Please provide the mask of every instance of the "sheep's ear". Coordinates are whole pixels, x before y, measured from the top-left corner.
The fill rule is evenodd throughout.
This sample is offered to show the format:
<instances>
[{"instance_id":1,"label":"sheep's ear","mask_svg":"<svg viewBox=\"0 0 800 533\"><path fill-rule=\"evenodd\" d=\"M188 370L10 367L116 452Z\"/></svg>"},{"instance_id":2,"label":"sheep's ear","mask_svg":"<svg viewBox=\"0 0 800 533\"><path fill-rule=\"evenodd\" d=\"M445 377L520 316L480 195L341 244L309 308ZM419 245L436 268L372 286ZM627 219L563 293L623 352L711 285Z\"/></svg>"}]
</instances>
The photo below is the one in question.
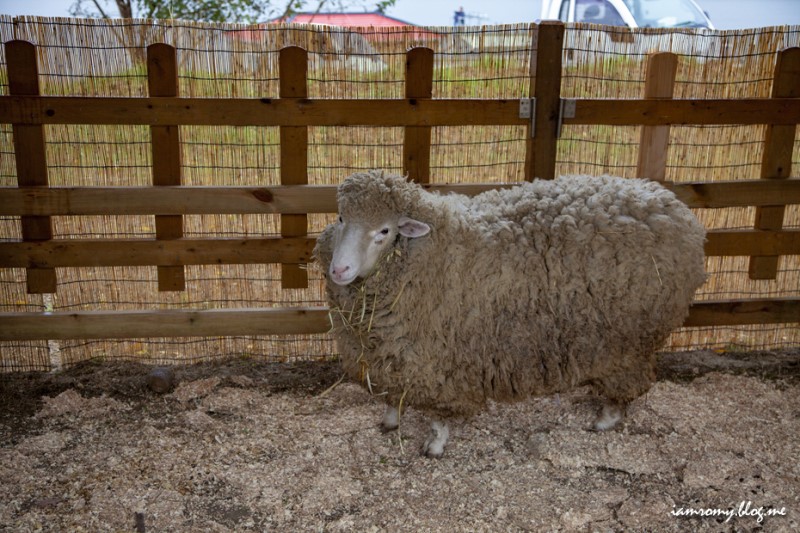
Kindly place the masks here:
<instances>
[{"instance_id":1,"label":"sheep's ear","mask_svg":"<svg viewBox=\"0 0 800 533\"><path fill-rule=\"evenodd\" d=\"M406 217L401 217L398 223L399 234L409 238L414 238L421 237L428 234L430 231L430 227L425 223Z\"/></svg>"}]
</instances>

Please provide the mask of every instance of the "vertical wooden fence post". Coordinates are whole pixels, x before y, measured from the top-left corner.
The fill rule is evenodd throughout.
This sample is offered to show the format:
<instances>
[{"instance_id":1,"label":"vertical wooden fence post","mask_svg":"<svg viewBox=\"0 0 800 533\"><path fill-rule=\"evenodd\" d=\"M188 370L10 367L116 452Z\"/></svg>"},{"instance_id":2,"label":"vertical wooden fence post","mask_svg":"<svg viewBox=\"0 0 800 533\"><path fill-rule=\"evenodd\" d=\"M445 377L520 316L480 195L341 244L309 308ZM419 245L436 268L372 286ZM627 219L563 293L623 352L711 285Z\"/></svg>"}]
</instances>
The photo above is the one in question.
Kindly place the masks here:
<instances>
[{"instance_id":1,"label":"vertical wooden fence post","mask_svg":"<svg viewBox=\"0 0 800 533\"><path fill-rule=\"evenodd\" d=\"M797 125L767 125L766 129L760 177L764 179L786 179L791 175L792 155ZM800 98L800 48L795 47L780 51L776 63L771 98ZM785 209L785 205L756 208L755 229L776 231L782 229ZM777 275L779 256L755 256L750 258L749 275L750 279L775 279Z\"/></svg>"},{"instance_id":2,"label":"vertical wooden fence post","mask_svg":"<svg viewBox=\"0 0 800 533\"><path fill-rule=\"evenodd\" d=\"M419 183L430 183L431 135L431 126L406 126L404 130L403 159L403 170L413 180ZM431 99L433 86L433 68L434 54L432 49L421 47L417 47L407 51L406 62L405 93L406 98L413 101L420 99Z\"/></svg>"},{"instance_id":3,"label":"vertical wooden fence post","mask_svg":"<svg viewBox=\"0 0 800 533\"><path fill-rule=\"evenodd\" d=\"M666 176L666 164L669 145L670 125L660 126L642 126L639 148L637 171L637 177L663 182ZM677 67L677 55L665 52L652 54L648 58L644 94L644 98L653 98L672 99Z\"/></svg>"},{"instance_id":4,"label":"vertical wooden fence post","mask_svg":"<svg viewBox=\"0 0 800 533\"><path fill-rule=\"evenodd\" d=\"M179 125L159 125L151 127L151 141L153 186L172 186L181 185L181 153ZM174 47L161 43L149 45L147 49L148 88L150 97L178 97L178 80L176 51ZM158 266L158 291L185 291L185 275L183 266ZM181 215L155 215L156 238L160 240L169 240L183 238L183 221Z\"/></svg>"},{"instance_id":5,"label":"vertical wooden fence post","mask_svg":"<svg viewBox=\"0 0 800 533\"><path fill-rule=\"evenodd\" d=\"M18 186L47 186L48 180L44 127L39 124L12 124ZM29 42L16 40L5 42L5 52L7 60L9 91L10 95L40 95L36 47ZM26 273L27 293L55 293L57 284L55 268L27 268ZM22 237L24 241L35 241L50 240L52 236L52 225L50 216L21 216Z\"/></svg>"},{"instance_id":6,"label":"vertical wooden fence post","mask_svg":"<svg viewBox=\"0 0 800 533\"><path fill-rule=\"evenodd\" d=\"M282 185L304 185L308 183L308 128L304 126L280 126L280 176ZM280 49L279 56L279 98L307 98L307 72L308 56L307 51L299 47L293 46ZM307 214L283 214L281 218L281 237L303 237L307 235ZM307 270L302 265L282 264L282 288L308 288Z\"/></svg>"},{"instance_id":7,"label":"vertical wooden fence post","mask_svg":"<svg viewBox=\"0 0 800 533\"><path fill-rule=\"evenodd\" d=\"M530 181L536 178L547 179L555 179L558 126L561 104L560 90L561 86L564 27L563 23L555 21L544 21L538 25L538 42L532 62L535 60L535 74L531 81L530 94L536 99L535 118L528 128L526 148L525 180ZM532 133L530 128L534 128Z\"/></svg>"}]
</instances>

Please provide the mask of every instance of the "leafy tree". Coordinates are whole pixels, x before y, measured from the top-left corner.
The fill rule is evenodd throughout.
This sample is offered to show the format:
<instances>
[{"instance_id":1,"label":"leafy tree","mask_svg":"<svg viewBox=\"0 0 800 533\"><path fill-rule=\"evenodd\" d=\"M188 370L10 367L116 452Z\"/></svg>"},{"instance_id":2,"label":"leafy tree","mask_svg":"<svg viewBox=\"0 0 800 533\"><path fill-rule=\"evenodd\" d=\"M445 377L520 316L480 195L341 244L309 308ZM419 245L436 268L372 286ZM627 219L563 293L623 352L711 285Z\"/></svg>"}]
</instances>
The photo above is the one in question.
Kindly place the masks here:
<instances>
[{"instance_id":1,"label":"leafy tree","mask_svg":"<svg viewBox=\"0 0 800 533\"><path fill-rule=\"evenodd\" d=\"M242 22L251 23L274 17L285 16L311 8L319 13L323 8L341 10L352 8L356 5L363 8L371 4L371 8L382 13L397 0L384 0L368 2L353 0L310 0L86 0L74 0L69 12L74 16L113 18L115 6L121 18L176 19L181 19L210 22Z\"/></svg>"}]
</instances>

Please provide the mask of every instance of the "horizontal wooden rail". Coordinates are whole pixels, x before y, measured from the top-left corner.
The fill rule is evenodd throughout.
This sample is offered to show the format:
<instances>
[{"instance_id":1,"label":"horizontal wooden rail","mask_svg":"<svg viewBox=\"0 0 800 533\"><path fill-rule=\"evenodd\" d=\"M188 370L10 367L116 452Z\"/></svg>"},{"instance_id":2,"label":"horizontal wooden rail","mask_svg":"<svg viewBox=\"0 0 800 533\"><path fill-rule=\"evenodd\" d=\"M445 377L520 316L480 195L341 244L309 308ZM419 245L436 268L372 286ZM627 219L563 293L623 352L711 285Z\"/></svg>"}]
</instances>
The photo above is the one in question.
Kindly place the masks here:
<instances>
[{"instance_id":1,"label":"horizontal wooden rail","mask_svg":"<svg viewBox=\"0 0 800 533\"><path fill-rule=\"evenodd\" d=\"M10 242L0 243L0 268L29 267L67 267L179 265L280 263L307 263L312 261L312 252L315 242L313 238L273 238L232 239L228 238L208 239L147 240L143 239L111 240L107 239L80 240L64 239L36 242Z\"/></svg>"},{"instance_id":2,"label":"horizontal wooden rail","mask_svg":"<svg viewBox=\"0 0 800 533\"><path fill-rule=\"evenodd\" d=\"M249 187L234 186L228 187L194 186L172 187L0 187L0 215L5 216L105 215L251 214L268 213L285 214L336 213L336 185L300 185L293 186ZM683 201L693 208L714 208L800 204L800 180L758 180L665 184ZM426 189L444 194L452 192L471 195L512 184L425 184Z\"/></svg>"},{"instance_id":3,"label":"horizontal wooden rail","mask_svg":"<svg viewBox=\"0 0 800 533\"><path fill-rule=\"evenodd\" d=\"M690 124L694 125L751 124L797 124L800 120L800 98L787 98L785 99L713 99L687 100L643 99L639 100L619 99L578 99L576 103L575 116L571 118L563 117L563 124L632 125L673 125Z\"/></svg>"},{"instance_id":4,"label":"horizontal wooden rail","mask_svg":"<svg viewBox=\"0 0 800 533\"><path fill-rule=\"evenodd\" d=\"M764 180L739 180L735 181L676 183L663 183L672 190L678 198L692 208L717 208L800 204L800 180L784 180L780 182L768 182Z\"/></svg>"},{"instance_id":5,"label":"horizontal wooden rail","mask_svg":"<svg viewBox=\"0 0 800 533\"><path fill-rule=\"evenodd\" d=\"M160 337L192 337L262 335L316 334L328 332L331 326L326 307L304 307L300 308L193 310L123 311L104 312L94 311L42 313L0 313L0 341L22 340L108 339Z\"/></svg>"},{"instance_id":6,"label":"horizontal wooden rail","mask_svg":"<svg viewBox=\"0 0 800 533\"><path fill-rule=\"evenodd\" d=\"M297 308L198 310L114 311L110 312L92 311L41 313L0 313L0 341L88 339L108 339L162 337L190 337L266 335L315 334L328 332L331 327L326 307L301 307ZM800 322L800 298L784 299L733 300L694 302L684 327Z\"/></svg>"},{"instance_id":7,"label":"horizontal wooden rail","mask_svg":"<svg viewBox=\"0 0 800 533\"><path fill-rule=\"evenodd\" d=\"M32 213L49 213L55 215L122 215L217 214L277 214L336 213L336 186L297 185L293 186L254 187L231 186L215 187L210 186L152 187L0 187L0 215L20 215Z\"/></svg>"},{"instance_id":8,"label":"horizontal wooden rail","mask_svg":"<svg viewBox=\"0 0 800 533\"><path fill-rule=\"evenodd\" d=\"M758 230L712 230L707 233L707 241L705 247L706 256L729 256L800 255L800 231L796 230L770 231Z\"/></svg>"},{"instance_id":9,"label":"horizontal wooden rail","mask_svg":"<svg viewBox=\"0 0 800 533\"><path fill-rule=\"evenodd\" d=\"M689 316L684 323L684 327L721 326L728 326L754 324L767 324L800 322L800 298L789 298L785 299L764 299L709 301L695 302L691 307Z\"/></svg>"},{"instance_id":10,"label":"horizontal wooden rail","mask_svg":"<svg viewBox=\"0 0 800 533\"><path fill-rule=\"evenodd\" d=\"M157 125L161 124L259 126L403 126L526 125L529 119L519 118L519 102L515 100L442 99L438 100L414 99L307 99L303 98L259 99L152 97L125 98L111 97L42 97L2 96L0 100L0 123L37 124L122 124Z\"/></svg>"},{"instance_id":11,"label":"horizontal wooden rail","mask_svg":"<svg viewBox=\"0 0 800 533\"><path fill-rule=\"evenodd\" d=\"M0 242L0 268L29 268L174 265L285 263L292 264L311 262L315 238L272 238L226 238L180 239L168 241L149 239L126 239L122 240L96 239L85 240L61 239L37 242ZM708 232L705 250L708 256L800 255L800 230L767 231L755 230L713 230Z\"/></svg>"},{"instance_id":12,"label":"horizontal wooden rail","mask_svg":"<svg viewBox=\"0 0 800 533\"><path fill-rule=\"evenodd\" d=\"M128 124L151 125L170 124L193 125L312 126L446 126L481 125L527 125L530 119L519 117L519 100L469 99L310 99L303 98L257 99L186 98L174 97L130 97L1 96L0 101L0 123L29 124ZM689 124L800 124L800 98L756 99L736 99L665 100L659 99L577 99L574 117L564 117L563 124L644 125Z\"/></svg>"}]
</instances>

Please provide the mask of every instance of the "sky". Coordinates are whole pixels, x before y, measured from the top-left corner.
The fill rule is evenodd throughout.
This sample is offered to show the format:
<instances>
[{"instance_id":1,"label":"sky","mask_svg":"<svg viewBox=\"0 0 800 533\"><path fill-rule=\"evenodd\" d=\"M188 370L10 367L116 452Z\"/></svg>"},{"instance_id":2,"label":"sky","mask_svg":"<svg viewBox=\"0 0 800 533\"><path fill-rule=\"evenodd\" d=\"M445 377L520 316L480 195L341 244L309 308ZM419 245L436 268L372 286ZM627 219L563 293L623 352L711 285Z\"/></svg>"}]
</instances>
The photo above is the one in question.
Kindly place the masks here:
<instances>
[{"instance_id":1,"label":"sky","mask_svg":"<svg viewBox=\"0 0 800 533\"><path fill-rule=\"evenodd\" d=\"M512 23L534 21L540 17L542 0L396 0L396 5L388 10L387 14L418 25L451 25L454 11L462 6L467 14L467 24L475 25ZM708 12L714 25L719 29L734 29L788 24L800 26L800 0L696 0ZM68 16L73 0L0 0L0 14L17 15ZM375 5L370 0L352 0L355 12L363 9L359 6ZM281 5L284 0L275 0ZM313 0L309 4L316 5Z\"/></svg>"}]
</instances>

